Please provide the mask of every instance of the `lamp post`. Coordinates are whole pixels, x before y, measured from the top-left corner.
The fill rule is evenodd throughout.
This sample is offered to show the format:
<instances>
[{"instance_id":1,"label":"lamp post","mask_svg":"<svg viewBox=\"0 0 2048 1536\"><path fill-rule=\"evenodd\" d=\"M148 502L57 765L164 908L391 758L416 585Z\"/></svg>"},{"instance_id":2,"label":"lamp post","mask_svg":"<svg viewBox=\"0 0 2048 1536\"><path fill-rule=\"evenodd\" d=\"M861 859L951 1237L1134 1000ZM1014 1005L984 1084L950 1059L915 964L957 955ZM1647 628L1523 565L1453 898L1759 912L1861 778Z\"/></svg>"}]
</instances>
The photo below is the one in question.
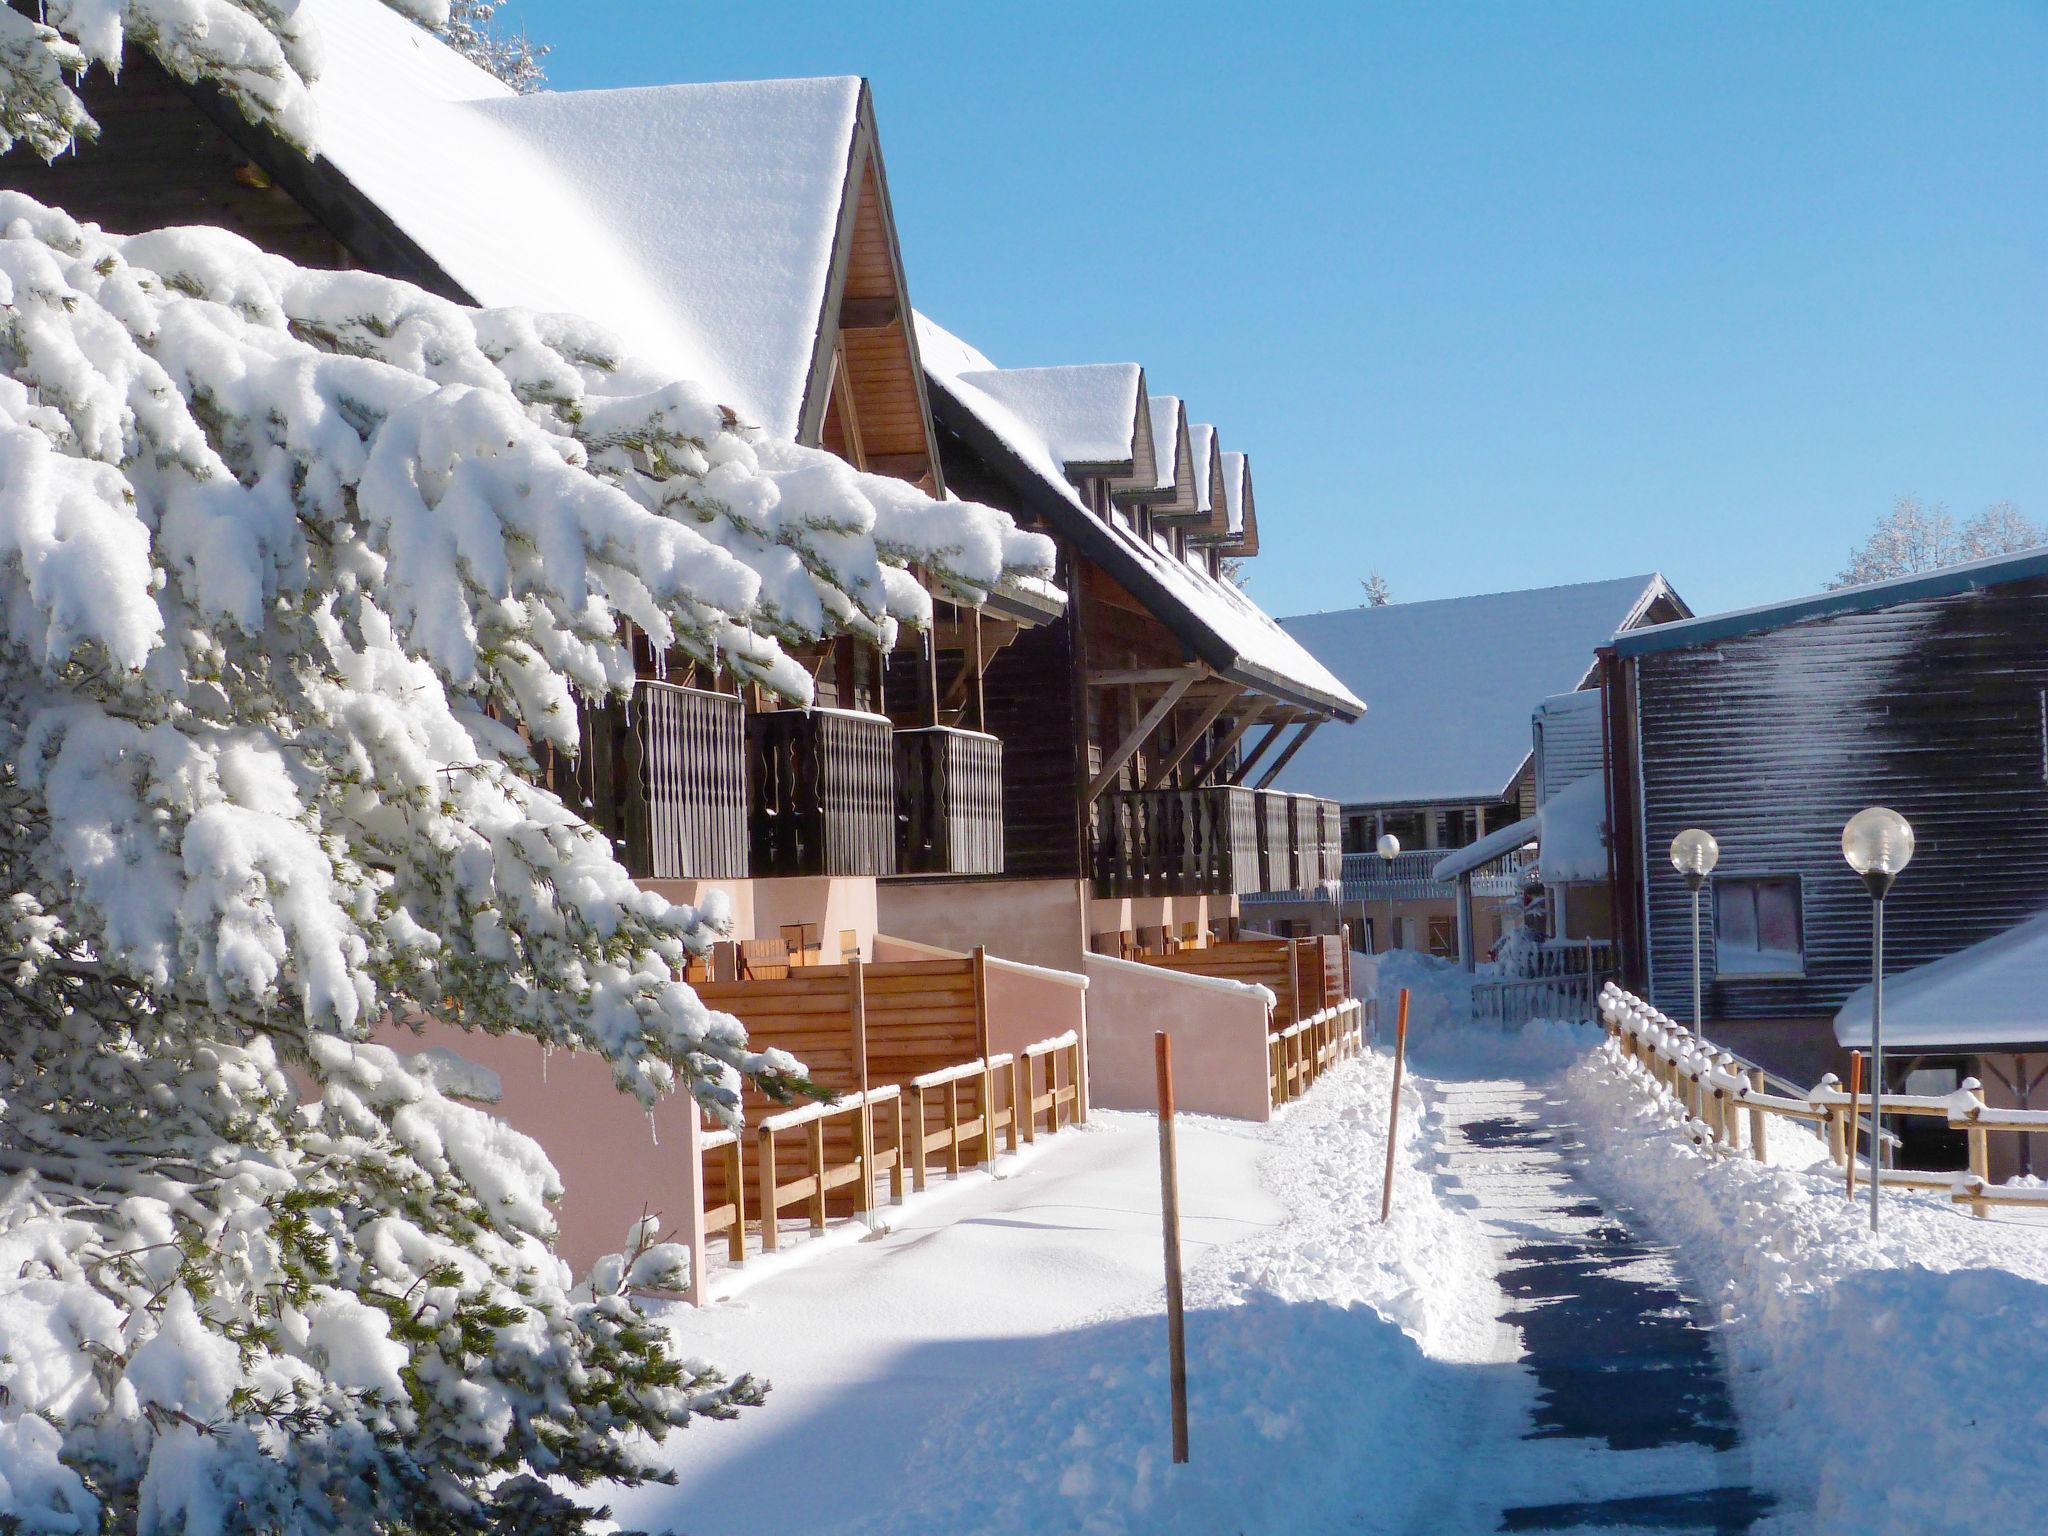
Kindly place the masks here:
<instances>
[{"instance_id":1,"label":"lamp post","mask_svg":"<svg viewBox=\"0 0 2048 1536\"><path fill-rule=\"evenodd\" d=\"M1915 838L1910 824L1896 812L1884 807L1869 807L1852 817L1841 834L1844 858L1865 883L1873 899L1871 1032L1870 1228L1877 1234L1880 1222L1881 1108L1885 1082L1882 1040L1882 995L1885 898L1895 878L1906 868L1914 852ZM1850 1124L1848 1154L1853 1162L1855 1126Z\"/></svg>"},{"instance_id":2,"label":"lamp post","mask_svg":"<svg viewBox=\"0 0 2048 1536\"><path fill-rule=\"evenodd\" d=\"M1388 885L1387 903L1389 923L1385 952L1391 952L1394 947L1394 899L1392 893L1392 864L1401 851L1401 845L1397 836L1390 832L1383 832L1377 840L1376 850L1386 865Z\"/></svg>"},{"instance_id":3,"label":"lamp post","mask_svg":"<svg viewBox=\"0 0 2048 1536\"><path fill-rule=\"evenodd\" d=\"M1702 948L1701 927L1701 891L1718 860L1718 843L1709 833L1696 828L1683 831L1674 838L1669 852L1673 865L1685 879L1691 892L1692 914L1693 1030L1703 1040Z\"/></svg>"}]
</instances>

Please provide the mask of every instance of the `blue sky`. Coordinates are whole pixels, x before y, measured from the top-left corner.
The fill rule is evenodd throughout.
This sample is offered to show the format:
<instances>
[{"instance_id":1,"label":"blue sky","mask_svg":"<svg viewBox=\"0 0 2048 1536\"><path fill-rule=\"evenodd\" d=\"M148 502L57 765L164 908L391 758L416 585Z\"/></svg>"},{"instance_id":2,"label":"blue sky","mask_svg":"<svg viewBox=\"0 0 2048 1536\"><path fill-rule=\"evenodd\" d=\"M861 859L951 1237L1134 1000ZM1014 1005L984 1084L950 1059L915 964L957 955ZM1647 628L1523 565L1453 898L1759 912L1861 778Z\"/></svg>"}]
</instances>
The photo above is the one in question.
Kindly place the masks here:
<instances>
[{"instance_id":1,"label":"blue sky","mask_svg":"<svg viewBox=\"0 0 2048 1536\"><path fill-rule=\"evenodd\" d=\"M1253 594L1276 613L1352 605L1370 567L1411 599L1662 569L1702 612L1813 590L1896 495L1911 491L1967 514L2003 497L2048 520L2048 4L1176 6L653 4L613 0L513 0L502 13L554 47L550 76L559 88L832 73L870 76L914 301L1005 365L1132 359L1254 461L1266 551L1252 566Z\"/></svg>"}]
</instances>

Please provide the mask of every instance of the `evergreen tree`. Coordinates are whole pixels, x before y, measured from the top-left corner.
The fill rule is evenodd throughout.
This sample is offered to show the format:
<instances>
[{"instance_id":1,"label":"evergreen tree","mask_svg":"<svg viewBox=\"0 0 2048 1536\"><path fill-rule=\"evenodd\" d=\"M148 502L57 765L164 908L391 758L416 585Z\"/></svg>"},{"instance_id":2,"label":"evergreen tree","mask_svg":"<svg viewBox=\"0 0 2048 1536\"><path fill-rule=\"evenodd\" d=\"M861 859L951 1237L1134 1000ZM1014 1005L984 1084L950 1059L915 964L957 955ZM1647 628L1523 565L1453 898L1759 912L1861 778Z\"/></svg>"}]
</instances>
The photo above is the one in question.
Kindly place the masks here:
<instances>
[{"instance_id":1,"label":"evergreen tree","mask_svg":"<svg viewBox=\"0 0 2048 1536\"><path fill-rule=\"evenodd\" d=\"M1362 583L1368 606L1376 607L1387 606L1394 602L1390 585L1382 574L1375 568Z\"/></svg>"},{"instance_id":2,"label":"evergreen tree","mask_svg":"<svg viewBox=\"0 0 2048 1536\"><path fill-rule=\"evenodd\" d=\"M305 271L218 230L110 236L13 192L0 197L0 873L0 1487L28 1528L155 1532L573 1532L589 1514L546 1484L660 1476L649 1447L688 1418L756 1401L759 1386L677 1358L621 1290L679 1283L684 1255L638 1231L587 1297L549 1249L556 1178L536 1144L440 1091L435 1072L367 1038L376 1020L425 1014L606 1057L626 1094L682 1092L731 1123L743 1077L785 1089L800 1071L675 980L724 920L636 889L602 839L540 785L528 740L575 748L577 700L630 686L625 624L803 703L811 682L778 643L854 632L892 642L898 620L929 621L928 597L901 567L913 559L963 598L1050 565L1050 547L984 507L939 502L817 452L757 440L700 390L646 375L582 321L466 308L368 273Z\"/></svg>"}]
</instances>

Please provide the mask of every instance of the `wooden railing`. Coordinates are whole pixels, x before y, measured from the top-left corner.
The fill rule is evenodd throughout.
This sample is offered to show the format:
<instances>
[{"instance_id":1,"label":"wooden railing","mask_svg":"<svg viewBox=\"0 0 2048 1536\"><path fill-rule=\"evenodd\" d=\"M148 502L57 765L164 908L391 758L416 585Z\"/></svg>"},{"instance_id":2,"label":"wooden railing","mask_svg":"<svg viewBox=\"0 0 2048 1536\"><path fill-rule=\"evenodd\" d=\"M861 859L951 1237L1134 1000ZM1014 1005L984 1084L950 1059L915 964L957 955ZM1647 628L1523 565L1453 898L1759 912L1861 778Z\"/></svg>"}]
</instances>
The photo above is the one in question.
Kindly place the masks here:
<instances>
[{"instance_id":1,"label":"wooden railing","mask_svg":"<svg viewBox=\"0 0 2048 1536\"><path fill-rule=\"evenodd\" d=\"M611 841L621 861L635 878L689 879L742 878L749 873L746 718L740 699L642 678L628 700L584 705L580 711L581 748L573 760L557 752L543 755L544 781Z\"/></svg>"},{"instance_id":2,"label":"wooden railing","mask_svg":"<svg viewBox=\"0 0 2048 1536\"><path fill-rule=\"evenodd\" d=\"M894 734L885 716L817 707L809 711L789 709L756 713L747 719L747 738L751 809L752 872L755 877L884 875L895 872L896 807Z\"/></svg>"},{"instance_id":3,"label":"wooden railing","mask_svg":"<svg viewBox=\"0 0 2048 1536\"><path fill-rule=\"evenodd\" d=\"M874 1209L876 1180L887 1174L889 1199L900 1200L906 1180L922 1191L934 1166L950 1177L996 1156L1000 1140L1011 1149L1085 1116L1081 1044L1072 1031L1014 1055L989 1053L988 958L979 952L955 958L794 967L775 979L699 983L701 1000L742 1020L753 1047L786 1049L833 1099L792 1108L779 1108L749 1086L742 1094L749 1132L704 1131L699 1175L706 1231L725 1234L729 1262L743 1264L750 1227L765 1252L778 1247L777 1224L791 1207L801 1207L814 1231L835 1216L860 1215Z\"/></svg>"},{"instance_id":4,"label":"wooden railing","mask_svg":"<svg viewBox=\"0 0 2048 1536\"><path fill-rule=\"evenodd\" d=\"M1004 863L1002 744L995 736L944 727L895 731L894 738L898 835L896 868L899 873L1000 874Z\"/></svg>"},{"instance_id":5,"label":"wooden railing","mask_svg":"<svg viewBox=\"0 0 2048 1536\"><path fill-rule=\"evenodd\" d=\"M1832 1072L1802 1094L1793 1085L1769 1078L1762 1068L1708 1042L1611 982L1600 996L1600 1019L1623 1060L1641 1068L1641 1080L1682 1109L1692 1139L1712 1150L1743 1153L1745 1124L1750 1155L1767 1161L1769 1116L1811 1123L1823 1133L1832 1163L1845 1168L1854 1158L1859 1129L1869 1139L1872 1122L1851 1121L1852 1109L1861 1107L1879 1128L1887 1115L1934 1117L1965 1133L1969 1167L1965 1170L1924 1170L1887 1167L1880 1156L1863 1172L1887 1185L1942 1191L1983 1218L1994 1206L2048 1207L2048 1187L1992 1185L1989 1172L1989 1136L1994 1133L2028 1135L2048 1132L2048 1112L1989 1107L1975 1078L1965 1079L1955 1093L1941 1097L1884 1093L1874 1105L1869 1095L1851 1096Z\"/></svg>"},{"instance_id":6,"label":"wooden railing","mask_svg":"<svg viewBox=\"0 0 2048 1536\"><path fill-rule=\"evenodd\" d=\"M1300 1097L1328 1069L1362 1050L1364 1011L1360 1001L1348 999L1322 1009L1272 1035L1269 1040L1269 1088L1274 1107Z\"/></svg>"}]
</instances>

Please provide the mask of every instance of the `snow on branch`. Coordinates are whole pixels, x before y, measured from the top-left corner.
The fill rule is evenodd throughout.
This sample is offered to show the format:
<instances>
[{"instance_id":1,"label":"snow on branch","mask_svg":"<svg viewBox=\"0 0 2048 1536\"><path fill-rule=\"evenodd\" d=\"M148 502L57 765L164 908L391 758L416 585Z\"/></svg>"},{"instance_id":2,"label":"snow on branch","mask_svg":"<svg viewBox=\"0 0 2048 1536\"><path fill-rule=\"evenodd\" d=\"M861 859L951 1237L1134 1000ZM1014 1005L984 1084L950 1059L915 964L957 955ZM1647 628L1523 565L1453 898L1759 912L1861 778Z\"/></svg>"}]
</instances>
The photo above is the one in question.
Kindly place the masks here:
<instances>
[{"instance_id":1,"label":"snow on branch","mask_svg":"<svg viewBox=\"0 0 2048 1536\"><path fill-rule=\"evenodd\" d=\"M676 1357L624 1295L576 1296L550 1245L555 1175L534 1143L442 1091L440 1068L366 1041L377 1020L423 1016L603 1055L629 1094L689 1093L717 1121L736 1122L743 1079L781 1093L801 1070L676 980L687 954L730 925L722 906L679 907L634 886L604 840L540 783L532 742L575 748L579 701L631 685L630 630L804 703L811 680L783 647L929 620L925 581L966 601L1050 569L1050 547L987 508L941 502L813 451L759 440L696 386L654 376L577 318L461 307L371 274L303 270L217 230L115 236L0 191L0 805L0 1447L0 1487L33 1499L38 1528L155 1531L581 1531L589 1515L559 1488L654 1475L649 1445L695 1413L729 1414L761 1389ZM49 12L83 27L83 2Z\"/></svg>"}]
</instances>

